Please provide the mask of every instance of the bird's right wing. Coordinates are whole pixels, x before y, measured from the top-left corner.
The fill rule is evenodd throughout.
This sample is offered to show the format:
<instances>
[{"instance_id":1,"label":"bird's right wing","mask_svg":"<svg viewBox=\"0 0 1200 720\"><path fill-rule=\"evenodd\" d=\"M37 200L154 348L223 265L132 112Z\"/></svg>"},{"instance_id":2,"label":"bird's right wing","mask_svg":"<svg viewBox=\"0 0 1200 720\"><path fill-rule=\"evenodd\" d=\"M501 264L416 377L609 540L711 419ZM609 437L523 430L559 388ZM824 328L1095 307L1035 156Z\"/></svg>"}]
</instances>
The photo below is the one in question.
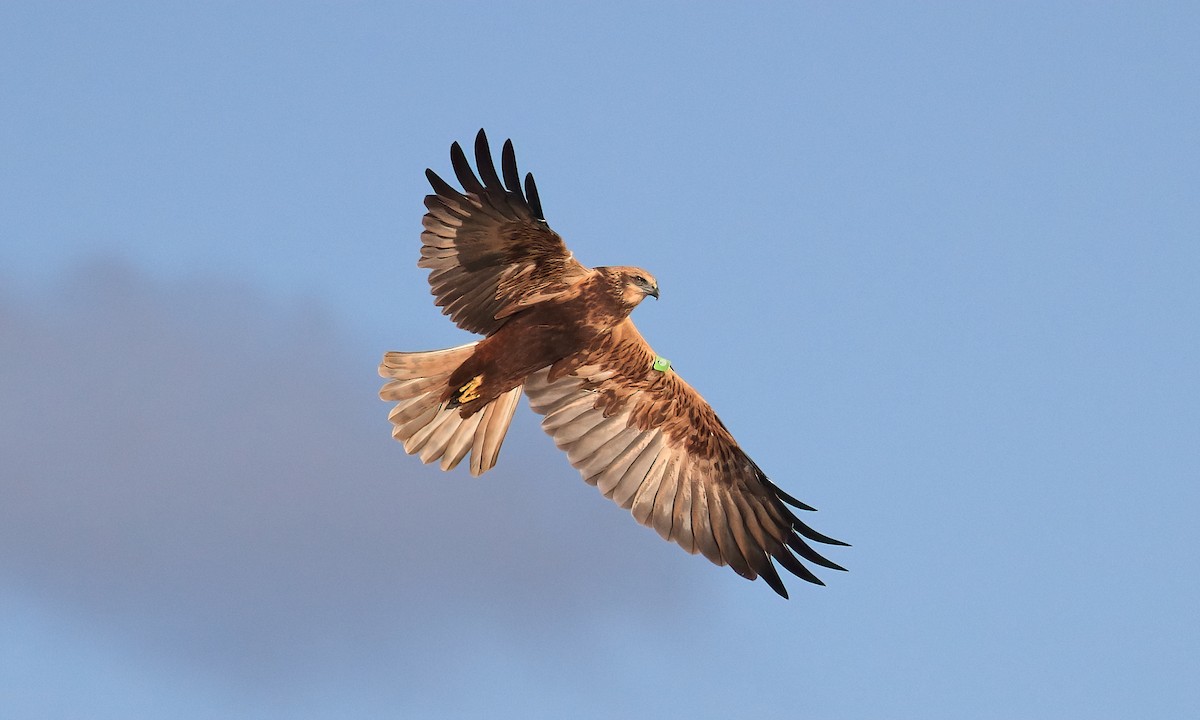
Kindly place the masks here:
<instances>
[{"instance_id":1,"label":"bird's right wing","mask_svg":"<svg viewBox=\"0 0 1200 720\"><path fill-rule=\"evenodd\" d=\"M484 130L480 130L475 140L475 154L480 178L475 175L459 143L451 145L452 166L464 192L456 190L431 170L425 171L435 193L425 197L421 259L417 265L431 270L429 281L438 306L462 329L488 335L498 329L508 316L539 301L571 292L592 272L574 259L559 235L546 224L532 174L526 175L523 191L511 141L505 141L502 152L503 182L497 174Z\"/></svg>"}]
</instances>

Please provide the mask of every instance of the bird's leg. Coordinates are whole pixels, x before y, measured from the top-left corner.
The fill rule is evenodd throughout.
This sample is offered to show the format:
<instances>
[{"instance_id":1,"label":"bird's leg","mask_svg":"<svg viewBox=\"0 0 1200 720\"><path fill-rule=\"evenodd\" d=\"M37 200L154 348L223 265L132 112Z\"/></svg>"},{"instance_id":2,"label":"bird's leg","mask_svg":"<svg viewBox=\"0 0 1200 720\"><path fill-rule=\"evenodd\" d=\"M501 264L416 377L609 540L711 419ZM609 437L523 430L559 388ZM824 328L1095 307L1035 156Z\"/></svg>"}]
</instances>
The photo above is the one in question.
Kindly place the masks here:
<instances>
[{"instance_id":1,"label":"bird's leg","mask_svg":"<svg viewBox=\"0 0 1200 720\"><path fill-rule=\"evenodd\" d=\"M480 397L479 389L483 382L483 375L479 374L473 377L468 382L457 389L451 396L449 400L449 407L454 407L474 401Z\"/></svg>"}]
</instances>

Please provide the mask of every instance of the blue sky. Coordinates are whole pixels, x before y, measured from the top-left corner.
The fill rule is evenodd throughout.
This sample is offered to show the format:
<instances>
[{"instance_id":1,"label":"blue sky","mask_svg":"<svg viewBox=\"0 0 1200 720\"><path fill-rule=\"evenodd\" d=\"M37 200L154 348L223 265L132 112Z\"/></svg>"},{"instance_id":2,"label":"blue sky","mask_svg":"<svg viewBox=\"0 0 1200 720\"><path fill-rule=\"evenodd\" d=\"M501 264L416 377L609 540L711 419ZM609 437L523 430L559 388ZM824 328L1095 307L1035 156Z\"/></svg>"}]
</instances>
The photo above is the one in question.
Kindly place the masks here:
<instances>
[{"instance_id":1,"label":"blue sky","mask_svg":"<svg viewBox=\"0 0 1200 720\"><path fill-rule=\"evenodd\" d=\"M659 4L5 4L0 9L0 702L15 718L808 716L826 718L1194 717L1200 712L1200 530L1193 511L1200 500L1200 15L1193 3ZM384 350L441 348L467 340L433 305L417 262L425 167L449 173L448 145L480 129L515 142L521 168L536 173L547 218L585 264L641 264L659 277L663 298L634 314L641 331L712 404L751 455L782 488L821 509L810 524L854 546L830 552L850 573L824 573L828 588L791 583L791 602L664 543L583 483L523 407L495 470L480 479L423 467L392 442L374 368Z\"/></svg>"}]
</instances>

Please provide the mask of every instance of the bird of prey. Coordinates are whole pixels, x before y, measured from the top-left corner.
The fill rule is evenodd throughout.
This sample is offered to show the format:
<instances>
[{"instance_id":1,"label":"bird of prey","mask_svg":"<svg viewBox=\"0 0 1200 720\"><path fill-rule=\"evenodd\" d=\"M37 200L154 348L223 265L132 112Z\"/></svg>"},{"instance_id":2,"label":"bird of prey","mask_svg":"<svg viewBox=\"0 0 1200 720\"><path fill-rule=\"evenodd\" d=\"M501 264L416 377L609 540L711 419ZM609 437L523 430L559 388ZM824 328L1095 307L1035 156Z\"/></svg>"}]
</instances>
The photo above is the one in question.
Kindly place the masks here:
<instances>
[{"instance_id":1,"label":"bird of prey","mask_svg":"<svg viewBox=\"0 0 1200 720\"><path fill-rule=\"evenodd\" d=\"M546 222L532 174L520 178L511 141L504 142L498 174L483 129L474 142L477 177L459 143L451 145L452 168L463 190L455 189L430 169L425 172L434 192L425 197L420 267L427 268L435 302L460 328L485 336L481 340L441 351L386 353L378 371L387 379L379 396L396 404L389 417L395 437L407 451L448 471L470 454L470 472L476 476L493 467L523 389L533 410L544 416L542 426L587 481L665 539L751 580L760 577L781 596L788 594L772 561L806 581L823 584L800 560L836 570L844 569L816 552L807 542L846 545L811 529L791 509L813 510L777 487L745 453L706 401L651 349L628 316L646 296L659 297L659 285L648 271L630 266L584 267Z\"/></svg>"}]
</instances>

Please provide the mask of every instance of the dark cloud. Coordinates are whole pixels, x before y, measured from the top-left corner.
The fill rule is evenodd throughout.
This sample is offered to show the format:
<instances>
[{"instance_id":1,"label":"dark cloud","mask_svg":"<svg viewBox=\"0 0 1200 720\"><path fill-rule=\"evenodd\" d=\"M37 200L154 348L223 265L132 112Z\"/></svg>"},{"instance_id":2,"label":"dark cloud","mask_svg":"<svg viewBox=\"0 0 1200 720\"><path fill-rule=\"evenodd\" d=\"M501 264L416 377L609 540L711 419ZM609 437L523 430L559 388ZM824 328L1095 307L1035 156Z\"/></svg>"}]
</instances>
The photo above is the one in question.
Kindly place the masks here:
<instances>
[{"instance_id":1,"label":"dark cloud","mask_svg":"<svg viewBox=\"0 0 1200 720\"><path fill-rule=\"evenodd\" d=\"M481 478L423 467L391 440L373 366L382 348L366 350L347 339L315 306L283 307L244 288L215 281L156 284L118 262L96 262L79 269L62 285L37 297L0 297L0 429L5 467L0 483L0 584L106 628L138 647L211 670L270 682L385 657L413 671L404 682L415 682L479 643L533 656L550 636L564 653L573 641L590 642L612 625L647 629L648 640L674 635L689 580L703 563L660 541L580 481L523 407L496 470Z\"/></svg>"}]
</instances>

